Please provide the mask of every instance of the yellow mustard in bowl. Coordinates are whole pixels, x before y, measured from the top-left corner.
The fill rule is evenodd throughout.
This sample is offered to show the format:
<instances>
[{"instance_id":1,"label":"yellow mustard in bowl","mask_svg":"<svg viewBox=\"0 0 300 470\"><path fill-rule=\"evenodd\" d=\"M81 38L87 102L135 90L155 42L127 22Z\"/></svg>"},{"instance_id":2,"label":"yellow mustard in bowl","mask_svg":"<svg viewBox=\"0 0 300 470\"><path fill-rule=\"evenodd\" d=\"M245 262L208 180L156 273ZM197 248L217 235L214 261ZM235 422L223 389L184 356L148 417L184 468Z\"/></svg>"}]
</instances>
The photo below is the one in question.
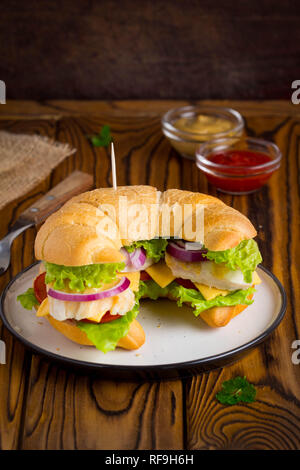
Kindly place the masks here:
<instances>
[{"instance_id":1,"label":"yellow mustard in bowl","mask_svg":"<svg viewBox=\"0 0 300 470\"><path fill-rule=\"evenodd\" d=\"M214 134L231 130L234 126L234 124L228 120L224 118L219 117L210 115L201 115L201 114L191 118L183 117L174 122L174 126L178 129L186 132L190 132L198 134Z\"/></svg>"},{"instance_id":2,"label":"yellow mustard in bowl","mask_svg":"<svg viewBox=\"0 0 300 470\"><path fill-rule=\"evenodd\" d=\"M164 134L169 140L172 146L184 157L191 159L195 159L195 154L196 150L201 143L217 138L224 137L229 137L242 135L244 127L244 122L242 116L236 111L232 109L219 107L195 105L172 109L165 114L162 119L162 130Z\"/></svg>"}]
</instances>

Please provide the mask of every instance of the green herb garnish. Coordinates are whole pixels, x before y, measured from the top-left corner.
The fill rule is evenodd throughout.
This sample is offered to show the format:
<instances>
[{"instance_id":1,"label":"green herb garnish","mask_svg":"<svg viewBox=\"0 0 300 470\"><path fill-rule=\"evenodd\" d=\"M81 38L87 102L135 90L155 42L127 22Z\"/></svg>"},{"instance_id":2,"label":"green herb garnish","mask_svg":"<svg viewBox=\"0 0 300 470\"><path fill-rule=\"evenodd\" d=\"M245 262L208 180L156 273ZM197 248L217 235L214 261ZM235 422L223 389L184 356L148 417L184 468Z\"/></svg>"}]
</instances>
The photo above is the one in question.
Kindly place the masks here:
<instances>
[{"instance_id":1,"label":"green herb garnish","mask_svg":"<svg viewBox=\"0 0 300 470\"><path fill-rule=\"evenodd\" d=\"M94 146L97 147L105 147L109 145L112 141L112 137L110 133L110 128L108 125L104 125L101 130L98 134L93 136L89 136L89 138Z\"/></svg>"},{"instance_id":2,"label":"green herb garnish","mask_svg":"<svg viewBox=\"0 0 300 470\"><path fill-rule=\"evenodd\" d=\"M227 381L223 382L221 390L216 395L217 400L221 403L227 405L233 405L242 402L251 403L255 401L256 397L256 389L252 384L247 381L246 377L238 376L234 378Z\"/></svg>"}]
</instances>

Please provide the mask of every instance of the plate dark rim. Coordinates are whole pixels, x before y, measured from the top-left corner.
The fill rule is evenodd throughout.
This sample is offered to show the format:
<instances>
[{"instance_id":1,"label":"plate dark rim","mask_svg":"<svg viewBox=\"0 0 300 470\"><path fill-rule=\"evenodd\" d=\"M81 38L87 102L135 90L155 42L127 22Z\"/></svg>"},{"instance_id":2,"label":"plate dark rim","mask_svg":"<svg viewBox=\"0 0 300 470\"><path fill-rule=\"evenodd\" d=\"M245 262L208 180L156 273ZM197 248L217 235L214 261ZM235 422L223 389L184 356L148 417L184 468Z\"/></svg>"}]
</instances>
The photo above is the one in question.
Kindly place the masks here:
<instances>
[{"instance_id":1,"label":"plate dark rim","mask_svg":"<svg viewBox=\"0 0 300 470\"><path fill-rule=\"evenodd\" d=\"M282 301L281 308L277 316L273 322L265 331L255 338L243 345L223 353L205 358L179 363L172 363L146 366L142 365L115 365L96 363L86 361L82 361L62 356L43 349L24 338L12 327L6 318L4 311L4 301L8 291L13 283L26 272L38 264L40 262L35 262L16 275L7 285L1 295L0 304L0 316L4 325L13 336L14 336L30 350L64 364L95 370L103 370L108 369L111 371L120 371L145 372L169 370L183 370L197 366L201 366L212 364L218 361L229 359L254 347L259 344L271 334L275 330L282 320L286 311L287 303L286 293L284 288L278 278L266 268L261 265L257 266L261 269L274 281L278 288L281 296Z\"/></svg>"}]
</instances>

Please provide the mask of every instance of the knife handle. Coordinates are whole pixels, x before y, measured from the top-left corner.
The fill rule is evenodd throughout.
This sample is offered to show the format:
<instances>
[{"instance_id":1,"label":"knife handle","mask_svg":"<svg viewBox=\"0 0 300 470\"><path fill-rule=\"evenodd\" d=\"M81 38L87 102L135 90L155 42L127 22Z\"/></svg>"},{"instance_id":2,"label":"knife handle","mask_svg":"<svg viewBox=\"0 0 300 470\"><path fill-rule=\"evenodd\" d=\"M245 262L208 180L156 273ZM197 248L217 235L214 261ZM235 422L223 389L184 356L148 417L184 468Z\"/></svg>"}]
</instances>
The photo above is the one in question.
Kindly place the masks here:
<instances>
[{"instance_id":1,"label":"knife handle","mask_svg":"<svg viewBox=\"0 0 300 470\"><path fill-rule=\"evenodd\" d=\"M57 210L67 201L74 196L90 189L93 185L93 176L84 172L74 171L73 173L53 188L22 213L19 218L31 222L36 225L42 222L53 212Z\"/></svg>"}]
</instances>

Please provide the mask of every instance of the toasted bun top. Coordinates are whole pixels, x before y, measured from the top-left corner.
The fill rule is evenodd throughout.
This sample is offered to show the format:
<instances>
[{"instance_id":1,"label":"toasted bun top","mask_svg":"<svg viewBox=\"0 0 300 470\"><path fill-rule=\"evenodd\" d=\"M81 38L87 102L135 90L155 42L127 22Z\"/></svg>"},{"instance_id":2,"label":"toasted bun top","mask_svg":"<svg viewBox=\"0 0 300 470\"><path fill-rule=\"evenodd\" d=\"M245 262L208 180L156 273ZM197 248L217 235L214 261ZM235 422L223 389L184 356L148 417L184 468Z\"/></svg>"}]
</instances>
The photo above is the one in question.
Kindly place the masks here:
<instances>
[{"instance_id":1,"label":"toasted bun top","mask_svg":"<svg viewBox=\"0 0 300 470\"><path fill-rule=\"evenodd\" d=\"M192 205L192 215L195 216L197 212L197 205L204 207L203 222L204 220L204 244L207 249L214 251L221 251L232 248L238 245L242 240L254 238L257 234L255 229L249 219L238 211L227 205L217 198L205 194L175 189L171 189L164 192L162 198L162 202L170 206L177 204L181 207ZM186 236L183 227L183 239L195 242L195 238Z\"/></svg>"},{"instance_id":2,"label":"toasted bun top","mask_svg":"<svg viewBox=\"0 0 300 470\"><path fill-rule=\"evenodd\" d=\"M110 188L102 188L81 194L71 199L58 211L48 218L37 234L35 245L35 254L37 258L57 264L72 266L77 266L98 263L120 262L125 260L119 248L128 245L135 241L159 237L179 236L190 241L198 240L196 230L187 231L183 220L189 219L191 229L198 227L196 221L200 206L204 210L203 219L204 223L203 232L205 246L210 250L219 251L232 248L245 239L250 239L256 236L256 231L250 221L241 213L225 204L217 198L204 194L174 189L168 190L162 193L152 186L123 186L116 189ZM170 224L165 224L165 210L171 211ZM183 217L178 214L185 213L185 208L189 208Z\"/></svg>"}]
</instances>

